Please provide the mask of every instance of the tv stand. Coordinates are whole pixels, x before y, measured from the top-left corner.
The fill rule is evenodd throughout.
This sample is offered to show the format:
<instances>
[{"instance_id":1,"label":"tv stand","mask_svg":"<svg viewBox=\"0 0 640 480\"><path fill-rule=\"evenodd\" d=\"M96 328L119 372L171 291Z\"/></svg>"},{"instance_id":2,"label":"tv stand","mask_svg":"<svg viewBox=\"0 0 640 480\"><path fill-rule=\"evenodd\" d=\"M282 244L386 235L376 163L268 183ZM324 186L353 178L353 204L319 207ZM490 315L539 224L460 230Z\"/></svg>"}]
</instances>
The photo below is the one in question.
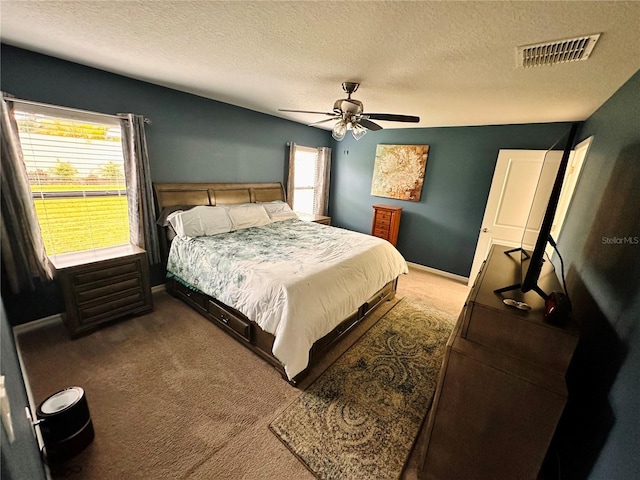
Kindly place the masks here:
<instances>
[{"instance_id":1,"label":"tv stand","mask_svg":"<svg viewBox=\"0 0 640 480\"><path fill-rule=\"evenodd\" d=\"M494 290L494 293L501 294L505 292L517 290L521 290L521 283L516 284ZM531 290L535 292L539 295L545 300L550 296L544 292L540 287L536 285Z\"/></svg>"},{"instance_id":2,"label":"tv stand","mask_svg":"<svg viewBox=\"0 0 640 480\"><path fill-rule=\"evenodd\" d=\"M499 288L494 290L494 293L501 294L510 291L521 290L522 285L521 283L517 283L508 286ZM520 252L524 255L525 259L530 259L530 255L527 251L520 247L506 250L502 253L509 255L515 252ZM536 285L530 289L540 295L545 301L549 296L537 285ZM521 265L522 260L521 258L520 265Z\"/></svg>"},{"instance_id":3,"label":"tv stand","mask_svg":"<svg viewBox=\"0 0 640 480\"><path fill-rule=\"evenodd\" d=\"M530 257L529 253L527 251L520 247L516 248L504 251L504 254L509 255L512 253L517 252L522 252L522 254L527 258L525 259L529 259Z\"/></svg>"},{"instance_id":4,"label":"tv stand","mask_svg":"<svg viewBox=\"0 0 640 480\"><path fill-rule=\"evenodd\" d=\"M425 432L426 446L420 478L427 480L455 480L536 479L567 399L565 375L578 340L578 327L571 317L562 327L544 321L545 303L536 293L514 292L513 297L530 305L531 309L521 310L505 305L502 296L494 293L497 286L505 283L518 273L518 265L503 254L508 247L494 245L477 278L446 346L445 354ZM551 266L548 262L540 277L540 284L550 291L559 290L559 283Z\"/></svg>"}]
</instances>

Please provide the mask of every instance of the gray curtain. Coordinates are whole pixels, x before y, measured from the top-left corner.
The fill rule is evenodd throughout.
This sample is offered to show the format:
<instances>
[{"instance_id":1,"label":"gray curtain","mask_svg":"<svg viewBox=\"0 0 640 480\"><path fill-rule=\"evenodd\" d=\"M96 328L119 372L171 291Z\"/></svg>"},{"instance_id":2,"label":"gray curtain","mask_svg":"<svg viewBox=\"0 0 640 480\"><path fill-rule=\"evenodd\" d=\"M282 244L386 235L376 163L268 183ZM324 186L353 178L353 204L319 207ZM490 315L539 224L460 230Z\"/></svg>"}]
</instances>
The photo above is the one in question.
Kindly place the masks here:
<instances>
[{"instance_id":1,"label":"gray curtain","mask_svg":"<svg viewBox=\"0 0 640 480\"><path fill-rule=\"evenodd\" d=\"M1 205L1 240L2 260L12 292L18 293L28 288L35 291L34 277L44 281L52 279L54 275L54 268L47 257L32 197L27 173L22 154L17 125L14 118L12 102L5 100L3 94L1 112L1 169L0 173L1 183L0 187Z\"/></svg>"},{"instance_id":2,"label":"gray curtain","mask_svg":"<svg viewBox=\"0 0 640 480\"><path fill-rule=\"evenodd\" d=\"M151 265L157 264L161 262L159 245L156 227L156 211L153 196L149 162L145 132L145 119L142 115L126 114L121 114L122 137L124 161L124 167L126 179L129 211L130 239L132 243L146 250L148 260Z\"/></svg>"},{"instance_id":3,"label":"gray curtain","mask_svg":"<svg viewBox=\"0 0 640 480\"><path fill-rule=\"evenodd\" d=\"M294 186L295 172L295 156L296 144L292 142L288 142L288 169L287 192L287 202L291 208L293 208L294 196L294 192L295 184Z\"/></svg>"},{"instance_id":4,"label":"gray curtain","mask_svg":"<svg viewBox=\"0 0 640 480\"><path fill-rule=\"evenodd\" d=\"M316 184L317 194L314 198L314 213L317 215L327 216L328 212L331 162L331 149L328 147L318 147L318 156L316 178Z\"/></svg>"}]
</instances>

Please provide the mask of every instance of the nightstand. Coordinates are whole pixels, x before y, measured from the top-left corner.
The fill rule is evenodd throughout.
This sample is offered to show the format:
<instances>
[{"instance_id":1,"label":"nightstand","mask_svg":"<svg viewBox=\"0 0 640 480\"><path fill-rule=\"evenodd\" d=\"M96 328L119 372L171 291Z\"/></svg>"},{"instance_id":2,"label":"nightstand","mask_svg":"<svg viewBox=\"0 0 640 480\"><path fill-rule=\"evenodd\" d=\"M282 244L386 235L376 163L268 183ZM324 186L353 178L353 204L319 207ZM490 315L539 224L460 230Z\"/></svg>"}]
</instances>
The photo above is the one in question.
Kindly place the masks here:
<instances>
[{"instance_id":1,"label":"nightstand","mask_svg":"<svg viewBox=\"0 0 640 480\"><path fill-rule=\"evenodd\" d=\"M309 214L297 213L298 217L300 220L313 222L326 225L330 225L331 217L313 214Z\"/></svg>"},{"instance_id":2,"label":"nightstand","mask_svg":"<svg viewBox=\"0 0 640 480\"><path fill-rule=\"evenodd\" d=\"M49 257L55 268L64 295L65 307L64 323L72 338L88 332L107 322L129 315L150 312L153 308L146 252L141 248L131 245L89 251Z\"/></svg>"}]
</instances>

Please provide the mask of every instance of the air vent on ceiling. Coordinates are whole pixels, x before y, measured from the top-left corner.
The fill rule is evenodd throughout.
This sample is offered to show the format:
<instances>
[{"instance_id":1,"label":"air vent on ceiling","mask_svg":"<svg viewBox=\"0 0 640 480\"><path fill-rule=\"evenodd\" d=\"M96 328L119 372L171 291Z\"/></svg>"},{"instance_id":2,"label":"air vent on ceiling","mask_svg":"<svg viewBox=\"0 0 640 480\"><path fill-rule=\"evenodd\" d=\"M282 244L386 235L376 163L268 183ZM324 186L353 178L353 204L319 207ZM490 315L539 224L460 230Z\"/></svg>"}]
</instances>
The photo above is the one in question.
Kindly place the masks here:
<instances>
[{"instance_id":1,"label":"air vent on ceiling","mask_svg":"<svg viewBox=\"0 0 640 480\"><path fill-rule=\"evenodd\" d=\"M518 65L526 68L530 67L547 65L584 60L588 58L601 34L595 34L593 35L585 36L562 40L542 43L517 47Z\"/></svg>"}]
</instances>

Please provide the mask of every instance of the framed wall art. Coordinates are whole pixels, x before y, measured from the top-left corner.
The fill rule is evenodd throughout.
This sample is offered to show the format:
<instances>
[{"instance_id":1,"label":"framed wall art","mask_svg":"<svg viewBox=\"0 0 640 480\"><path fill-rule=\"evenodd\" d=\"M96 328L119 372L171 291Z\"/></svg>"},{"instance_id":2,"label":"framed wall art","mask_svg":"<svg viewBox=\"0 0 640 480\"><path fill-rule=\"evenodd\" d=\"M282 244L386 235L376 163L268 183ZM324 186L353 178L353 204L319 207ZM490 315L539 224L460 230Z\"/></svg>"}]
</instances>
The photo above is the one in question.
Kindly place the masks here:
<instances>
[{"instance_id":1,"label":"framed wall art","mask_svg":"<svg viewBox=\"0 0 640 480\"><path fill-rule=\"evenodd\" d=\"M420 201L426 166L429 145L388 145L378 144L376 150L371 195L410 201Z\"/></svg>"}]
</instances>

